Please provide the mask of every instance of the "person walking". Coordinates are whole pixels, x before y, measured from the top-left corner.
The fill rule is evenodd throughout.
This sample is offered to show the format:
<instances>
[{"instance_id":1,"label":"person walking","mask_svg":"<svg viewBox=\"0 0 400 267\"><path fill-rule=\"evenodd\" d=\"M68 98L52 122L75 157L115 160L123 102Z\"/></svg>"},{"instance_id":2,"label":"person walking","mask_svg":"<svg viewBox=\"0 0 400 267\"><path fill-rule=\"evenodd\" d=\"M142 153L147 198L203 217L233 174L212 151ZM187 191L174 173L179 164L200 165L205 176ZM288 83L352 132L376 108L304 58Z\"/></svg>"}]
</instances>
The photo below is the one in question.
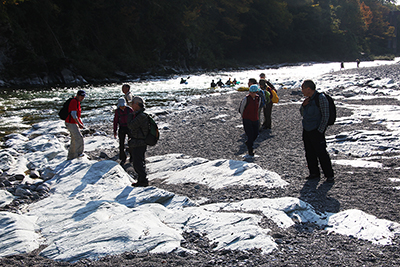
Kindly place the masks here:
<instances>
[{"instance_id":1,"label":"person walking","mask_svg":"<svg viewBox=\"0 0 400 267\"><path fill-rule=\"evenodd\" d=\"M126 102L128 106L132 108L132 101L134 97L130 90L130 85L126 84L122 85L122 92L123 92L125 96L124 97Z\"/></svg>"},{"instance_id":2,"label":"person walking","mask_svg":"<svg viewBox=\"0 0 400 267\"><path fill-rule=\"evenodd\" d=\"M262 125L262 129L266 129L267 131L271 132L272 124L272 110L273 106L272 97L272 90L276 90L274 86L270 82L266 80L266 77L264 73L261 73L259 83L260 87L265 93L266 102L263 108L264 120L264 121Z\"/></svg>"},{"instance_id":3,"label":"person walking","mask_svg":"<svg viewBox=\"0 0 400 267\"><path fill-rule=\"evenodd\" d=\"M312 80L305 80L301 86L303 95L307 98L303 102L300 108L300 112L303 118L302 120L303 130L303 139L305 151L305 155L309 171L309 175L306 179L320 179L320 172L318 162L319 162L327 182L334 182L334 174L330 157L326 149L326 145L325 132L328 124L329 114L329 104L324 94L317 92L315 84ZM319 108L316 102L317 96L319 99Z\"/></svg>"},{"instance_id":4,"label":"person walking","mask_svg":"<svg viewBox=\"0 0 400 267\"><path fill-rule=\"evenodd\" d=\"M254 152L253 148L254 142L258 136L259 132L259 107L261 103L261 100L257 93L259 89L258 85L253 83L256 79L249 79L249 93L241 102L239 107L239 111L242 117L244 129L248 139L245 143L248 149L249 156L254 156Z\"/></svg>"},{"instance_id":5,"label":"person walking","mask_svg":"<svg viewBox=\"0 0 400 267\"><path fill-rule=\"evenodd\" d=\"M121 160L120 164L123 166L125 164L127 157L125 151L125 140L128 135L129 130L127 124L128 119L128 115L132 113L133 111L126 103L125 98L121 97L118 101L117 108L114 115L113 125L114 137L117 138L117 134L118 132L119 144L119 159ZM131 161L133 160L132 154L130 157Z\"/></svg>"},{"instance_id":6,"label":"person walking","mask_svg":"<svg viewBox=\"0 0 400 267\"><path fill-rule=\"evenodd\" d=\"M133 113L128 115L129 141L129 151L133 159L133 165L134 169L138 176L138 180L136 183L132 183L132 186L137 187L144 187L148 186L147 174L145 164L145 153L147 149L147 145L145 139L149 132L149 122L148 115L144 113L144 102L142 98L138 97L134 97L132 102L133 104Z\"/></svg>"},{"instance_id":7,"label":"person walking","mask_svg":"<svg viewBox=\"0 0 400 267\"><path fill-rule=\"evenodd\" d=\"M65 120L66 127L70 133L71 137L71 141L68 153L67 159L70 160L83 156L84 146L83 136L79 129L83 129L84 125L81 119L81 104L87 93L83 90L78 90L76 97L71 100L69 104L68 111L69 114Z\"/></svg>"}]
</instances>

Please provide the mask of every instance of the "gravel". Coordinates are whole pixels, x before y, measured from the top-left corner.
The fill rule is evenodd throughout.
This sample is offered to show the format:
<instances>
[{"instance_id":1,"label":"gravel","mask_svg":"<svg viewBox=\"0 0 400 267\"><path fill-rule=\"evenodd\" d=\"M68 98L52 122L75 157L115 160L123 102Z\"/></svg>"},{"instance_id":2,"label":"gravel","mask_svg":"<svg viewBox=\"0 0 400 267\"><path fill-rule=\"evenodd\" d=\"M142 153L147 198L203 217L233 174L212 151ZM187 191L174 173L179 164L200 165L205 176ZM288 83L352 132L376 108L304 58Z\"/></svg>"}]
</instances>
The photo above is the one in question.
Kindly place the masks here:
<instances>
[{"instance_id":1,"label":"gravel","mask_svg":"<svg viewBox=\"0 0 400 267\"><path fill-rule=\"evenodd\" d=\"M320 212L337 212L349 209L358 209L382 219L400 222L400 191L392 188L396 185L387 178L400 176L400 163L398 159L383 159L379 161L385 166L380 169L334 165L335 177L335 184L325 183L325 179L308 181L304 179L308 174L301 137L301 119L298 109L302 96L299 90L283 89L278 91L280 98L280 105L274 105L272 114L273 118L272 133L262 132L256 142L255 152L257 156L251 161L266 169L276 172L289 183L288 187L271 189L251 186L225 188L217 190L202 185L188 184L181 186L163 184L162 181L151 181L151 184L177 194L187 196L194 200L207 197L207 203L236 201L252 198L260 198L297 197L311 204ZM197 254L180 253L154 254L127 252L121 255L107 256L96 261L84 260L74 263L58 262L38 256L43 247L30 253L0 258L0 266L400 266L400 237L396 237L392 245L380 246L353 237L330 233L314 224L299 224L284 230L278 227L270 219L264 218L260 226L271 229L271 233L279 248L266 256L256 249L250 251L212 250L215 246L201 233L184 233L183 247L197 250ZM220 159L245 160L242 156L246 153L245 136L238 110L239 101L245 96L247 92L233 92L235 93L209 96L188 102L186 110L167 114L158 115L157 122L167 125L161 129L161 139L155 147L149 147L146 157L171 153L179 153L195 157L203 157L211 160ZM398 82L400 75L400 65L391 65L342 71L331 75L354 74L362 75L372 79L389 77ZM326 135L332 135L347 131L366 129L387 129L365 120L360 124L330 126ZM106 158L116 160L118 151L105 149L88 154L93 159L102 160ZM362 101L368 105L400 105L399 100L382 97L375 101ZM111 133L113 125L101 125L95 128ZM338 117L350 115L350 110L338 108ZM350 155L338 154L335 159L355 159ZM340 94L341 87L331 94Z\"/></svg>"}]
</instances>

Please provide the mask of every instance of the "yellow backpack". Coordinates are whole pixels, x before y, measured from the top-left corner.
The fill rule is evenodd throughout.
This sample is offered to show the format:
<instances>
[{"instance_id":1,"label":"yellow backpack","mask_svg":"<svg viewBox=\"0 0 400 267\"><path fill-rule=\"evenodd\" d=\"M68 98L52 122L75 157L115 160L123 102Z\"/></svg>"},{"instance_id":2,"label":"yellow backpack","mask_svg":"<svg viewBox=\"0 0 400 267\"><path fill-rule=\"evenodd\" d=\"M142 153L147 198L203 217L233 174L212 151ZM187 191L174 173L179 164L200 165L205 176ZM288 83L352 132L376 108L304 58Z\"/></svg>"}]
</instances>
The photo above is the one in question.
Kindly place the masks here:
<instances>
[{"instance_id":1,"label":"yellow backpack","mask_svg":"<svg viewBox=\"0 0 400 267\"><path fill-rule=\"evenodd\" d=\"M273 89L271 89L272 96L271 100L273 103L277 103L279 102L279 98L276 91Z\"/></svg>"}]
</instances>

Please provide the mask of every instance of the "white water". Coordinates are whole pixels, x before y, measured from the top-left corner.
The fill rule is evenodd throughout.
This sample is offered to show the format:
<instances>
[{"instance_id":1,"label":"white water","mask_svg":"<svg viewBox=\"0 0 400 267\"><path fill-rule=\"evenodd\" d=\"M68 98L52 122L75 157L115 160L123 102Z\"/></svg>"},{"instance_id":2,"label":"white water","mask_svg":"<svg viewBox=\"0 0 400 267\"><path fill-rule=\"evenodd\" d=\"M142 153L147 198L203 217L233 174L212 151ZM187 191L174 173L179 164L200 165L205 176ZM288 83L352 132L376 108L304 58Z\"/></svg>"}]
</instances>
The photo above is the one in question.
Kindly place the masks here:
<instances>
[{"instance_id":1,"label":"white water","mask_svg":"<svg viewBox=\"0 0 400 267\"><path fill-rule=\"evenodd\" d=\"M179 103L184 102L201 95L235 90L239 86L246 85L249 78L258 78L260 73L264 72L266 76L278 89L285 88L298 88L304 79L315 79L323 74L341 70L339 61L331 63L306 63L293 66L271 67L265 66L252 70L212 73L197 75L190 75L187 84L180 84L180 79L189 76L178 76L168 79L155 79L147 81L137 81L129 83L133 94L143 97L146 101L148 107L155 107L163 109L173 109L180 108ZM57 113L66 99L76 94L77 88L58 89L28 91L23 89L17 90L8 90L0 94L0 136L12 132L19 132L30 127L34 123L44 121L53 121L58 120ZM113 114L118 98L122 96L121 83L108 86L85 88L88 94L82 105L83 111L82 116L84 123L111 123ZM237 79L240 83L236 88L223 88L211 89L210 84L212 79L216 80L221 79L225 83L229 77ZM366 67L391 64L398 62L400 58L397 58L393 61L379 61L361 62L361 67ZM345 68L356 68L356 62L345 62Z\"/></svg>"}]
</instances>

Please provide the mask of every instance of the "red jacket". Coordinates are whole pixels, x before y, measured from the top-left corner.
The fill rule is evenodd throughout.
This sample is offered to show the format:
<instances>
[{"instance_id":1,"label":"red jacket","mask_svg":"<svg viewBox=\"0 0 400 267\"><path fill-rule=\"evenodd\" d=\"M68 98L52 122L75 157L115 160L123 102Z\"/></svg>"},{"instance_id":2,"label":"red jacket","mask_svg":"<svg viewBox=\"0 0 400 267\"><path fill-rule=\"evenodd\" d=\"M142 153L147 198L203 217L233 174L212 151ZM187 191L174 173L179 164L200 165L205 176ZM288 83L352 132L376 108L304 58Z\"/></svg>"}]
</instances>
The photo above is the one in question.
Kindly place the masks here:
<instances>
[{"instance_id":1,"label":"red jacket","mask_svg":"<svg viewBox=\"0 0 400 267\"><path fill-rule=\"evenodd\" d=\"M77 123L73 118L71 115L72 110L73 111L77 111L77 116L78 120L82 123L80 118L81 116L81 106L79 101L75 98L73 98L70 102L68 110L69 114L65 121L65 122L70 123L77 124Z\"/></svg>"},{"instance_id":2,"label":"red jacket","mask_svg":"<svg viewBox=\"0 0 400 267\"><path fill-rule=\"evenodd\" d=\"M259 116L258 112L259 108L259 104L260 100L258 95L255 95L257 96L253 99L252 97L248 96L246 97L247 103L244 104L246 105L243 111L242 118L244 119L248 119L252 121L257 121L259 120Z\"/></svg>"},{"instance_id":3,"label":"red jacket","mask_svg":"<svg viewBox=\"0 0 400 267\"><path fill-rule=\"evenodd\" d=\"M131 113L133 113L133 110L128 106L126 106L124 110L124 111L118 107L115 111L113 123L114 133L115 134L117 133L118 125L121 127L127 127L128 115Z\"/></svg>"}]
</instances>

